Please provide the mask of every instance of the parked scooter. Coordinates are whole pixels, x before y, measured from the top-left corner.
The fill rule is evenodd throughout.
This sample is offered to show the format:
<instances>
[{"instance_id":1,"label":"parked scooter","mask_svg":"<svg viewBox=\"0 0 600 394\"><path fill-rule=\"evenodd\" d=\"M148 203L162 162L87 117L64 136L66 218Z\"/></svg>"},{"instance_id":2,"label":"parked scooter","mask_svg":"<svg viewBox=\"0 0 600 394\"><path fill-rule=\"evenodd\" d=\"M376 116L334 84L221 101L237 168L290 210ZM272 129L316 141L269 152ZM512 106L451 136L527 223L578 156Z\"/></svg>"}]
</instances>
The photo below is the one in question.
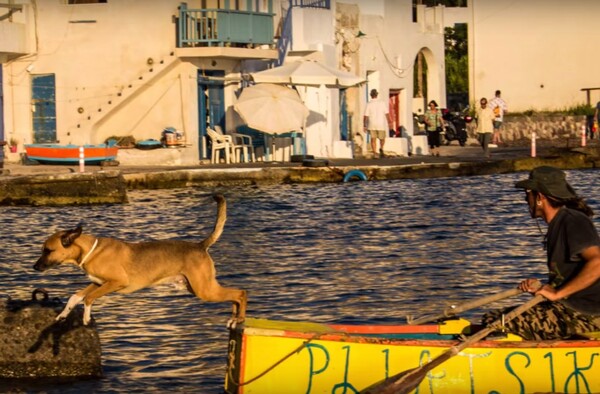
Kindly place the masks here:
<instances>
[{"instance_id":1,"label":"parked scooter","mask_svg":"<svg viewBox=\"0 0 600 394\"><path fill-rule=\"evenodd\" d=\"M447 109L442 109L442 117L446 123L446 131L444 135L445 143L448 146L452 141L457 140L461 146L465 146L467 139L467 124L471 122L472 118L469 114L469 107L467 106L461 111L450 111Z\"/></svg>"},{"instance_id":2,"label":"parked scooter","mask_svg":"<svg viewBox=\"0 0 600 394\"><path fill-rule=\"evenodd\" d=\"M413 112L413 129L414 135L426 135L425 126L424 115L422 114L418 114Z\"/></svg>"}]
</instances>

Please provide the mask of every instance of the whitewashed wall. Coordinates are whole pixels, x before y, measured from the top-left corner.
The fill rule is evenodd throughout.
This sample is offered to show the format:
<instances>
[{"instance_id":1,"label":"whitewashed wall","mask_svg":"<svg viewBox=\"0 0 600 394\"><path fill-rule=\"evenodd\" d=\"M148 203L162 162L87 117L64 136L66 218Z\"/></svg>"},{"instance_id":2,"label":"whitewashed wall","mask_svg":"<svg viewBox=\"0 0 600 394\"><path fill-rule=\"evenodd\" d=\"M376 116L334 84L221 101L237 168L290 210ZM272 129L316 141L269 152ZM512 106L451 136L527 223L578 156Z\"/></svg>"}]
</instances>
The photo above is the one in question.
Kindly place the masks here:
<instances>
[{"instance_id":1,"label":"whitewashed wall","mask_svg":"<svg viewBox=\"0 0 600 394\"><path fill-rule=\"evenodd\" d=\"M469 54L470 62L471 100L477 100L481 97L492 97L496 89L500 89L511 111L540 110L556 110L585 103L585 94L580 88L600 87L599 67L600 61L598 21L600 14L600 1L590 0L530 0L524 1L502 0L470 0L469 4L473 13L470 22ZM600 100L600 90L593 93L592 103Z\"/></svg>"}]
</instances>

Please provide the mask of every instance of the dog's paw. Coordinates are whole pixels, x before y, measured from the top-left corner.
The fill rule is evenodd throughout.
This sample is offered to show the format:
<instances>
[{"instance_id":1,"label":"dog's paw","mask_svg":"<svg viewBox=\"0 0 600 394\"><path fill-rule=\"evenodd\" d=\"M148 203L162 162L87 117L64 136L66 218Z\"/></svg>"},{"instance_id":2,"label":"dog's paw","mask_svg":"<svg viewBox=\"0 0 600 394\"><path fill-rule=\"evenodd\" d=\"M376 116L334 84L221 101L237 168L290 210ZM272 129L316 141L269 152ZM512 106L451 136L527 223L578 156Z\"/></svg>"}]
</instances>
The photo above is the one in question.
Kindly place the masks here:
<instances>
[{"instance_id":1,"label":"dog's paw","mask_svg":"<svg viewBox=\"0 0 600 394\"><path fill-rule=\"evenodd\" d=\"M240 324L244 322L244 319L242 318L232 318L228 320L227 325L227 329L232 330L233 330Z\"/></svg>"},{"instance_id":2,"label":"dog's paw","mask_svg":"<svg viewBox=\"0 0 600 394\"><path fill-rule=\"evenodd\" d=\"M64 321L68 315L68 313L64 314L66 313L60 313L60 314L56 316L55 321Z\"/></svg>"},{"instance_id":3,"label":"dog's paw","mask_svg":"<svg viewBox=\"0 0 600 394\"><path fill-rule=\"evenodd\" d=\"M237 320L235 319L230 319L227 321L226 328L230 330L234 330L237 324Z\"/></svg>"}]
</instances>

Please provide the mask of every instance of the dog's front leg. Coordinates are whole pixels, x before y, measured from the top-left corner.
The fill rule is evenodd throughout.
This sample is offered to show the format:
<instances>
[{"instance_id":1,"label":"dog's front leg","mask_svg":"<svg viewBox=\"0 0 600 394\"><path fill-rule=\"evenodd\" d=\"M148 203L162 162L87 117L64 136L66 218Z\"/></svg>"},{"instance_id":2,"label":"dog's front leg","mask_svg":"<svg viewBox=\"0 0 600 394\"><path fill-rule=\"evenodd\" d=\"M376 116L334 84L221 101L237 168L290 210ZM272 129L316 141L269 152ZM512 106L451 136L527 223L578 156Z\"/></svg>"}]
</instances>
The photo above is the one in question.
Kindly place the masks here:
<instances>
[{"instance_id":1,"label":"dog's front leg","mask_svg":"<svg viewBox=\"0 0 600 394\"><path fill-rule=\"evenodd\" d=\"M57 321L66 319L66 318L75 306L79 304L85 297L85 296L98 287L96 284L90 284L84 289L76 293L70 297L65 308L63 310L56 318ZM84 319L85 317L85 311L84 309ZM87 314L91 314L90 310Z\"/></svg>"},{"instance_id":2,"label":"dog's front leg","mask_svg":"<svg viewBox=\"0 0 600 394\"><path fill-rule=\"evenodd\" d=\"M86 288L84 291L89 289L91 290L84 295L84 311L83 324L87 326L91 320L91 311L92 305L95 300L105 295L119 290L126 286L121 282L115 281L109 281L104 283L100 286L94 285L95 287L90 289L90 287Z\"/></svg>"}]
</instances>

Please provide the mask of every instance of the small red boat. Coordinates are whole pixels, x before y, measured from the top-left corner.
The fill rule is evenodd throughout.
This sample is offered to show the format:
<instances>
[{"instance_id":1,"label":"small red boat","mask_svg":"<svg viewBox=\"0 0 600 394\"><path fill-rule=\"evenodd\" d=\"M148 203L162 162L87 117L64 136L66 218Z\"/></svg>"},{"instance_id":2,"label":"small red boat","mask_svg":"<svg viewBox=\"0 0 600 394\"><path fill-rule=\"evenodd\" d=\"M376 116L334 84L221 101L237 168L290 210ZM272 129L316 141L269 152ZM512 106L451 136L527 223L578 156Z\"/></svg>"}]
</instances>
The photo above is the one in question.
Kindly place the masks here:
<instances>
[{"instance_id":1,"label":"small red boat","mask_svg":"<svg viewBox=\"0 0 600 394\"><path fill-rule=\"evenodd\" d=\"M118 148L115 141L111 140L108 144L86 145L80 145L40 144L26 144L25 148L27 159L36 161L42 164L75 164L79 163L81 153L83 153L83 159L85 164L99 164L105 161L111 161L115 160L118 152Z\"/></svg>"}]
</instances>

